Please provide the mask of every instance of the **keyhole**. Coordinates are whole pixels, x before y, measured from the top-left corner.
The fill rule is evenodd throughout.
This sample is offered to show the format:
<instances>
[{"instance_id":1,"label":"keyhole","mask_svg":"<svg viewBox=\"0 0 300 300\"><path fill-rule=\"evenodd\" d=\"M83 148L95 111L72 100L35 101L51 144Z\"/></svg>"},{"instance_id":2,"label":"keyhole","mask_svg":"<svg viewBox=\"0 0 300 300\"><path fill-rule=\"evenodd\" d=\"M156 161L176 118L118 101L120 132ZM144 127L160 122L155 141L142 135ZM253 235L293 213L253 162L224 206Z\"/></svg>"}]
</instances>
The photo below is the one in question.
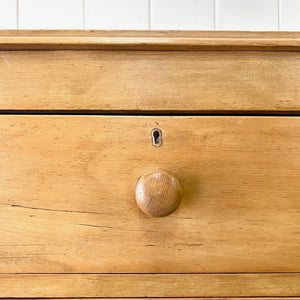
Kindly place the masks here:
<instances>
[{"instance_id":1,"label":"keyhole","mask_svg":"<svg viewBox=\"0 0 300 300\"><path fill-rule=\"evenodd\" d=\"M153 129L151 133L152 137L152 145L156 147L157 147L161 146L162 142L162 131L156 128L154 129Z\"/></svg>"}]
</instances>

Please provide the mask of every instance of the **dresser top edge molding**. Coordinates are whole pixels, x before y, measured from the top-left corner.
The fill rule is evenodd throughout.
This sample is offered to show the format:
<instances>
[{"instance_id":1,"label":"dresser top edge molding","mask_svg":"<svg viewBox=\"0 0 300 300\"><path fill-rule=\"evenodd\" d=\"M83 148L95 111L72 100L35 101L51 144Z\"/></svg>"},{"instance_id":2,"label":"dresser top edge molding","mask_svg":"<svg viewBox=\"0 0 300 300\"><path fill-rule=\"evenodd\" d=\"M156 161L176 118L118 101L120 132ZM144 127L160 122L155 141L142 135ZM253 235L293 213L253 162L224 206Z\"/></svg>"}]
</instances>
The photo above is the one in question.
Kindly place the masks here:
<instances>
[{"instance_id":1,"label":"dresser top edge molding","mask_svg":"<svg viewBox=\"0 0 300 300\"><path fill-rule=\"evenodd\" d=\"M0 50L151 50L149 51L157 50L214 51L300 51L300 32L266 32L224 31L143 31L125 30L123 31L107 30L5 30L0 30Z\"/></svg>"}]
</instances>

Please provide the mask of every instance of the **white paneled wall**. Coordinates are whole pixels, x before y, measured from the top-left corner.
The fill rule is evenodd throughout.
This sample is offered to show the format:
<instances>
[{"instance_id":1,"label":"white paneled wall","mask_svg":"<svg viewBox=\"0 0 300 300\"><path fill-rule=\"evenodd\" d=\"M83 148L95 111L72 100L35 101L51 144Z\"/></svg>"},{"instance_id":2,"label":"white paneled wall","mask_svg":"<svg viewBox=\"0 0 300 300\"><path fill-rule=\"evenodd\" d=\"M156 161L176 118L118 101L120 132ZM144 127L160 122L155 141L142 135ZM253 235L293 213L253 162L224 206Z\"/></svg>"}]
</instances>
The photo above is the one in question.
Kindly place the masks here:
<instances>
[{"instance_id":1,"label":"white paneled wall","mask_svg":"<svg viewBox=\"0 0 300 300\"><path fill-rule=\"evenodd\" d=\"M85 27L91 29L135 29L142 30L149 29L149 0L85 0Z\"/></svg>"},{"instance_id":2,"label":"white paneled wall","mask_svg":"<svg viewBox=\"0 0 300 300\"><path fill-rule=\"evenodd\" d=\"M279 4L280 12L280 18L279 22L281 31L282 30L287 30L285 31L294 30L300 31L300 0L281 0Z\"/></svg>"},{"instance_id":3,"label":"white paneled wall","mask_svg":"<svg viewBox=\"0 0 300 300\"><path fill-rule=\"evenodd\" d=\"M161 29L192 30L214 30L214 1L212 0L151 0L150 23L151 29Z\"/></svg>"},{"instance_id":4,"label":"white paneled wall","mask_svg":"<svg viewBox=\"0 0 300 300\"><path fill-rule=\"evenodd\" d=\"M249 1L241 0L216 0L216 29L223 30L235 30L237 27L241 30L257 30L270 31L279 30L279 9L279 5L278 0L253 0Z\"/></svg>"},{"instance_id":5,"label":"white paneled wall","mask_svg":"<svg viewBox=\"0 0 300 300\"><path fill-rule=\"evenodd\" d=\"M17 28L17 12L18 8L17 5L17 1L7 0L0 0L0 28L3 29Z\"/></svg>"},{"instance_id":6,"label":"white paneled wall","mask_svg":"<svg viewBox=\"0 0 300 300\"><path fill-rule=\"evenodd\" d=\"M55 29L62 29L83 28L83 7L82 0L18 0L18 10L19 28L26 29L46 29L50 28Z\"/></svg>"},{"instance_id":7,"label":"white paneled wall","mask_svg":"<svg viewBox=\"0 0 300 300\"><path fill-rule=\"evenodd\" d=\"M162 29L169 30L242 30L275 31L279 30L286 31L300 31L300 0L0 0L0 29L133 29L142 30L149 29L158 30Z\"/></svg>"}]
</instances>

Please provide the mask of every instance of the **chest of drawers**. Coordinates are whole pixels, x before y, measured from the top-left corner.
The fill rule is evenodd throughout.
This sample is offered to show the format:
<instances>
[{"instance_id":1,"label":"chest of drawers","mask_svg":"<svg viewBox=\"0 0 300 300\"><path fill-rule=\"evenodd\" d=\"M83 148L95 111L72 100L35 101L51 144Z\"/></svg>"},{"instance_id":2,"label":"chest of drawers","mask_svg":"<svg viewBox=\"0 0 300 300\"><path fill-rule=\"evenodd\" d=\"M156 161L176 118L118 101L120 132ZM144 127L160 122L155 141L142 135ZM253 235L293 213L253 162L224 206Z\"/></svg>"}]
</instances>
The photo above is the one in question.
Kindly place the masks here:
<instances>
[{"instance_id":1,"label":"chest of drawers","mask_svg":"<svg viewBox=\"0 0 300 300\"><path fill-rule=\"evenodd\" d=\"M1 31L0 37L0 298L243 298L300 297L300 33L163 32L47 31Z\"/></svg>"}]
</instances>

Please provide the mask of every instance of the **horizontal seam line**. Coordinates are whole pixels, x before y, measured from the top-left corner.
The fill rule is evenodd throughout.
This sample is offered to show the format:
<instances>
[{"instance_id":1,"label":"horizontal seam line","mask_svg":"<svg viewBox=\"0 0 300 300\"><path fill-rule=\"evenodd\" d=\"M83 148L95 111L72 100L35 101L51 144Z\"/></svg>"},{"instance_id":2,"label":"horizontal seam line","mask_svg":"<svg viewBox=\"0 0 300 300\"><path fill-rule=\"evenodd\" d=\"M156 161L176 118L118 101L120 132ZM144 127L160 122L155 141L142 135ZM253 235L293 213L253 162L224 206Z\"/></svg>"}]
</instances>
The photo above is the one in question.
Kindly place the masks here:
<instances>
[{"instance_id":1,"label":"horizontal seam line","mask_svg":"<svg viewBox=\"0 0 300 300\"><path fill-rule=\"evenodd\" d=\"M0 115L58 115L62 116L79 115L102 116L262 116L260 117L269 116L296 116L294 117L300 116L300 111L248 111L242 112L238 111L234 112L230 111L200 111L202 112L196 111L137 111L94 111L76 110L72 111L62 110L44 110L0 110Z\"/></svg>"}]
</instances>

